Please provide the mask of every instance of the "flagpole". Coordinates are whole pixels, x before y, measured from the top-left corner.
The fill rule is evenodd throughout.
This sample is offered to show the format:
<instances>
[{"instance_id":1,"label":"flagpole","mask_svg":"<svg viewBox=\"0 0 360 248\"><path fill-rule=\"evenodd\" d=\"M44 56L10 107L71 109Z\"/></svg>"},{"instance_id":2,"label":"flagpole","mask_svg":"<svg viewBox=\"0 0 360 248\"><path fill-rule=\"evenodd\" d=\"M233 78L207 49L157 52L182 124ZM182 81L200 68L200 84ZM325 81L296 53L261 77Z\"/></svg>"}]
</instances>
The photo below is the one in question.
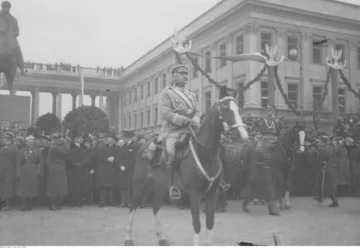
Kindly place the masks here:
<instances>
[{"instance_id":1,"label":"flagpole","mask_svg":"<svg viewBox=\"0 0 360 248\"><path fill-rule=\"evenodd\" d=\"M83 102L84 90L84 78L83 71L84 70L80 69L81 81L80 91L79 102L79 106L83 106Z\"/></svg>"}]
</instances>

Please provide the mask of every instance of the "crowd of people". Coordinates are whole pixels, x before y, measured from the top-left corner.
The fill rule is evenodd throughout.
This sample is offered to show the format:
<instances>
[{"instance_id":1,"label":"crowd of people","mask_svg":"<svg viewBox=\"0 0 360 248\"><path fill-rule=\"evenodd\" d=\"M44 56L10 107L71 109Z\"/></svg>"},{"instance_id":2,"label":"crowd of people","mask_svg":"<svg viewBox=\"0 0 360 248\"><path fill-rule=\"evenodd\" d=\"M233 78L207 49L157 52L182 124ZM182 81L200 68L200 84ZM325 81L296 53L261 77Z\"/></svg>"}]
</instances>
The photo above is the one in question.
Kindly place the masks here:
<instances>
[{"instance_id":1,"label":"crowd of people","mask_svg":"<svg viewBox=\"0 0 360 248\"><path fill-rule=\"evenodd\" d=\"M25 68L28 69L35 69L35 64L37 70L56 71L71 72L76 73L81 67L79 64L75 66L68 63L57 63L53 64L47 63L37 63L29 61L25 61ZM107 75L120 76L124 69L122 66L119 68L105 67L101 68L98 66L98 67L93 69L96 70L96 71L98 75Z\"/></svg>"},{"instance_id":2,"label":"crowd of people","mask_svg":"<svg viewBox=\"0 0 360 248\"><path fill-rule=\"evenodd\" d=\"M37 134L28 129L25 135L22 129L16 131L1 129L0 156L0 197L2 204L2 211L12 208L18 204L18 199L21 199L21 211L29 211L34 206L48 205L50 210L61 210L63 202L74 207L81 207L84 202L91 203L98 203L101 208L108 204L114 206L128 207L130 203L133 170L135 161L135 154L140 144L144 142L144 137L129 131L124 131L120 133L101 133L97 135L84 135L80 133L75 133L69 137L58 133L48 136Z\"/></svg>"}]
</instances>

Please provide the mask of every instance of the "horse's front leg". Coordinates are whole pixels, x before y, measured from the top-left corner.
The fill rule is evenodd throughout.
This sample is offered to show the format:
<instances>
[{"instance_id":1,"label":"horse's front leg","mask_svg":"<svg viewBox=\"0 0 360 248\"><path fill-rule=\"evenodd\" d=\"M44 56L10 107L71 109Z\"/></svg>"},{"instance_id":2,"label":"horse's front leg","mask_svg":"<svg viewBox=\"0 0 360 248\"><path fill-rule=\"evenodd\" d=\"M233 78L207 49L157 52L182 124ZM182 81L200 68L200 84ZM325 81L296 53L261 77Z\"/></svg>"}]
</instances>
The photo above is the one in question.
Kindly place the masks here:
<instances>
[{"instance_id":1,"label":"horse's front leg","mask_svg":"<svg viewBox=\"0 0 360 248\"><path fill-rule=\"evenodd\" d=\"M130 215L128 220L128 224L126 230L126 235L124 243L124 246L132 246L134 245L133 236L133 227L134 219L136 211L136 208L134 208L130 207Z\"/></svg>"},{"instance_id":2,"label":"horse's front leg","mask_svg":"<svg viewBox=\"0 0 360 248\"><path fill-rule=\"evenodd\" d=\"M217 188L213 193L210 194L205 197L205 211L206 217L207 237L207 244L210 245L211 245L213 241L212 236L214 226L215 216L215 211L219 193Z\"/></svg>"},{"instance_id":3,"label":"horse's front leg","mask_svg":"<svg viewBox=\"0 0 360 248\"><path fill-rule=\"evenodd\" d=\"M199 246L199 237L201 229L200 216L200 201L201 197L194 191L192 191L191 193L190 191L191 210L192 219L194 231L193 244L195 246Z\"/></svg>"},{"instance_id":4,"label":"horse's front leg","mask_svg":"<svg viewBox=\"0 0 360 248\"><path fill-rule=\"evenodd\" d=\"M291 191L287 190L285 192L285 198L284 196L285 204L285 209L289 210L290 208L290 192Z\"/></svg>"},{"instance_id":5,"label":"horse's front leg","mask_svg":"<svg viewBox=\"0 0 360 248\"><path fill-rule=\"evenodd\" d=\"M155 230L158 240L158 245L161 246L165 246L169 245L169 244L166 238L163 234L161 222L159 215L159 211L163 203L163 200L166 193L167 187L166 185L162 185L158 184L155 190L156 194L153 200L153 210L155 221Z\"/></svg>"}]
</instances>

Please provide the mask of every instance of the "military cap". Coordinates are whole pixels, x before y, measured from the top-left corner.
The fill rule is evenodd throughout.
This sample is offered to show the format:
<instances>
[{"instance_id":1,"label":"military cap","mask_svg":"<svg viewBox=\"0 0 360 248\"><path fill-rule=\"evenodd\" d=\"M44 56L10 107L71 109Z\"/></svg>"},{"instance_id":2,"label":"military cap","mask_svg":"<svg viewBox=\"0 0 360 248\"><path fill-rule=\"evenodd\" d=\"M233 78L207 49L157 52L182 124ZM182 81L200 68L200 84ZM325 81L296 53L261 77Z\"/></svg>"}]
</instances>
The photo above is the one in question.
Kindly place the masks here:
<instances>
[{"instance_id":1,"label":"military cap","mask_svg":"<svg viewBox=\"0 0 360 248\"><path fill-rule=\"evenodd\" d=\"M30 135L28 135L25 139L25 141L33 140L36 138L34 136Z\"/></svg>"},{"instance_id":2,"label":"military cap","mask_svg":"<svg viewBox=\"0 0 360 248\"><path fill-rule=\"evenodd\" d=\"M328 143L329 141L329 137L324 135L323 135L319 137L319 140L323 143Z\"/></svg>"},{"instance_id":3,"label":"military cap","mask_svg":"<svg viewBox=\"0 0 360 248\"><path fill-rule=\"evenodd\" d=\"M1 3L1 7L4 8L11 8L11 3L8 1L4 1Z\"/></svg>"},{"instance_id":4,"label":"military cap","mask_svg":"<svg viewBox=\"0 0 360 248\"><path fill-rule=\"evenodd\" d=\"M2 137L8 139L12 139L16 136L11 132L7 132L3 134Z\"/></svg>"},{"instance_id":5,"label":"military cap","mask_svg":"<svg viewBox=\"0 0 360 248\"><path fill-rule=\"evenodd\" d=\"M133 131L128 130L124 130L123 133L123 137L130 138L131 138L136 135L135 134Z\"/></svg>"},{"instance_id":6,"label":"military cap","mask_svg":"<svg viewBox=\"0 0 360 248\"><path fill-rule=\"evenodd\" d=\"M171 74L174 74L176 72L183 72L188 73L189 69L188 69L187 65L183 64L176 64L178 65L174 65L171 70Z\"/></svg>"}]
</instances>

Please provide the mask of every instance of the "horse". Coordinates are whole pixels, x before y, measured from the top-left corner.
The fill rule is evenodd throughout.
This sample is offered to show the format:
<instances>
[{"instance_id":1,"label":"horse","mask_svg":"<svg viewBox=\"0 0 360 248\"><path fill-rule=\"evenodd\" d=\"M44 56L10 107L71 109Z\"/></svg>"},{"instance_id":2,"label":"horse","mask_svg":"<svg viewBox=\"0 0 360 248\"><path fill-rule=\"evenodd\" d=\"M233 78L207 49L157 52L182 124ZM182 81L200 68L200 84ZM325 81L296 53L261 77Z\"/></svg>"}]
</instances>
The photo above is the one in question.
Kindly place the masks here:
<instances>
[{"instance_id":1,"label":"horse","mask_svg":"<svg viewBox=\"0 0 360 248\"><path fill-rule=\"evenodd\" d=\"M7 46L8 41L6 35L0 32L0 73L4 73L7 83L9 92L11 96L15 96L15 90L14 83L17 70L18 67L20 63L18 60L19 60L19 50L15 49L8 49Z\"/></svg>"},{"instance_id":2,"label":"horse","mask_svg":"<svg viewBox=\"0 0 360 248\"><path fill-rule=\"evenodd\" d=\"M269 207L269 214L274 215L281 215L275 208L275 201L279 200L280 204L280 210L290 209L290 192L292 172L294 168L293 163L295 152L304 152L304 147L305 133L300 123L297 123L290 127L281 135L279 139L271 149L272 150L263 152L268 154L264 154L256 149L257 143L248 147L245 156L245 172L247 180L245 187L241 195L246 198L243 204L243 209L245 212L249 212L247 206L250 202L251 198L263 198L268 201ZM258 167L257 164L261 164L266 165ZM263 156L264 161L260 161Z\"/></svg>"},{"instance_id":3,"label":"horse","mask_svg":"<svg viewBox=\"0 0 360 248\"><path fill-rule=\"evenodd\" d=\"M222 166L219 160L219 150L221 133L225 130L237 129L245 140L249 137L245 128L237 106L234 97L229 94L226 86L221 86L219 100L210 108L199 128L195 131L189 126L190 133L181 158L177 158L177 162L175 167L175 172L179 177L184 188L190 196L191 212L194 234L193 245L199 245L199 236L201 229L200 216L200 204L201 198L204 198L205 204L207 235L208 242L212 244L212 233L214 225L215 214L215 207L218 196L218 189L222 175ZM140 156L152 141L149 140L140 148L135 165L133 181L133 194L132 203L130 207L130 214L126 230L125 245L134 245L132 233L135 213L141 201L143 188L144 189L148 181L154 181L154 186L153 191L155 195L152 204L153 212L155 220L155 230L158 240L158 245L170 245L162 232L159 211L161 207L167 190L168 180L166 176L164 164L158 161L162 156L162 151L158 150L155 155L154 159L155 163L149 164Z\"/></svg>"}]
</instances>

